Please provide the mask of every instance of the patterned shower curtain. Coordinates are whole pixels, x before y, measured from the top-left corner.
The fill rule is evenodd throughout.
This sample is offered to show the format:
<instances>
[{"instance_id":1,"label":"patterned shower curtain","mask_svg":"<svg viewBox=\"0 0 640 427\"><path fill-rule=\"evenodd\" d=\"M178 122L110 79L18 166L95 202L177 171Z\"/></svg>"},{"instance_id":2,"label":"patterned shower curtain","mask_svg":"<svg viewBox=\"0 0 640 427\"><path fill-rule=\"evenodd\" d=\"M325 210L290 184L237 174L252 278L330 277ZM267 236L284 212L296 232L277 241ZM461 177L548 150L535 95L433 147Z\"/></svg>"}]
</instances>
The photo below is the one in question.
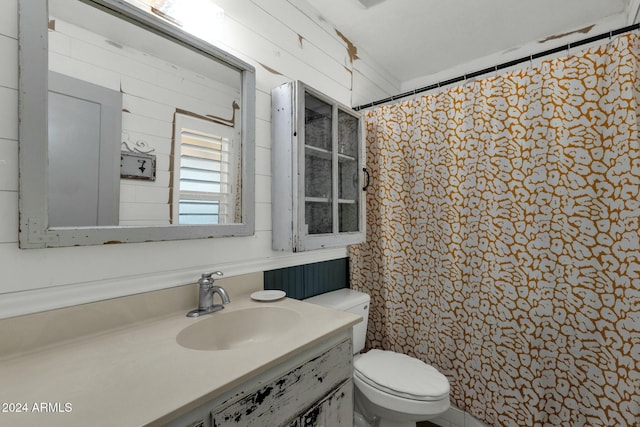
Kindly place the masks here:
<instances>
[{"instance_id":1,"label":"patterned shower curtain","mask_svg":"<svg viewBox=\"0 0 640 427\"><path fill-rule=\"evenodd\" d=\"M610 43L567 57L545 61L538 66L480 80L401 103L379 107L366 113L367 161L372 178L367 205L367 242L351 248L352 286L373 296L367 346L403 352L435 366L451 380L451 402L492 426L640 426L640 149L638 141L640 88L639 72L640 42L636 33L616 37Z\"/></svg>"}]
</instances>

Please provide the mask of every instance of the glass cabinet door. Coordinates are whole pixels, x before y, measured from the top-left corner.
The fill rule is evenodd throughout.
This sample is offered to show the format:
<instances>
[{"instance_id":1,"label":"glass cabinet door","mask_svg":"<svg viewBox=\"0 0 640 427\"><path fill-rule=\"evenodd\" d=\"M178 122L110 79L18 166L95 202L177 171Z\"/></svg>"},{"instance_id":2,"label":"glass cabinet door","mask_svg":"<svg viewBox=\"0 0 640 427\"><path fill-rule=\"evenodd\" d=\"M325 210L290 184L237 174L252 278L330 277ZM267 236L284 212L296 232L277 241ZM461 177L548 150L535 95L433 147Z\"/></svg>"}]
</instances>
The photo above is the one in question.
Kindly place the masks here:
<instances>
[{"instance_id":1,"label":"glass cabinet door","mask_svg":"<svg viewBox=\"0 0 640 427\"><path fill-rule=\"evenodd\" d=\"M363 189L366 175L365 171L362 120L359 113L301 82L287 82L272 90L272 132L273 137L272 160L272 246L274 250L296 252L327 248L343 247L365 241L365 193Z\"/></svg>"},{"instance_id":2,"label":"glass cabinet door","mask_svg":"<svg viewBox=\"0 0 640 427\"><path fill-rule=\"evenodd\" d=\"M305 91L304 143L305 163L305 218L308 235L353 232L358 232L360 227L359 204L359 152L360 148L359 135L359 118L348 112Z\"/></svg>"},{"instance_id":3,"label":"glass cabinet door","mask_svg":"<svg viewBox=\"0 0 640 427\"><path fill-rule=\"evenodd\" d=\"M344 111L338 109L338 204L339 232L354 232L359 231L359 166L359 119Z\"/></svg>"},{"instance_id":4,"label":"glass cabinet door","mask_svg":"<svg viewBox=\"0 0 640 427\"><path fill-rule=\"evenodd\" d=\"M305 92L305 106L304 131L305 143L304 147L305 157L305 216L308 234L324 234L333 232L333 206L332 174L333 140L332 135L333 109L331 105Z\"/></svg>"}]
</instances>

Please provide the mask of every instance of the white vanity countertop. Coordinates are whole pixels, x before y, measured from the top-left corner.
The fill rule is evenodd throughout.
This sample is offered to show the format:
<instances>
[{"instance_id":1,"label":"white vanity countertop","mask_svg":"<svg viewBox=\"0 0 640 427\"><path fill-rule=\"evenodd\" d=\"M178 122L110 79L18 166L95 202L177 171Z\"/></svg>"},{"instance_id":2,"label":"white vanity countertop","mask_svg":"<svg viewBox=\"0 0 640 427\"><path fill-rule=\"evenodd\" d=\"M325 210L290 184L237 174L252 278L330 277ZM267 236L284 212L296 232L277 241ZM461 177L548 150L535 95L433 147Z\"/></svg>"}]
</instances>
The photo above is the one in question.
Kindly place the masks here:
<instances>
[{"instance_id":1,"label":"white vanity countertop","mask_svg":"<svg viewBox=\"0 0 640 427\"><path fill-rule=\"evenodd\" d=\"M349 313L336 311L287 298L272 302L254 302L247 295L233 299L222 312L212 314L196 319L186 317L183 311L53 345L26 353L0 359L0 426L120 426L160 425L190 410L215 398L329 337L345 330L360 321L359 317ZM301 322L291 330L271 342L232 350L214 351L201 351L184 348L176 342L176 335L184 328L194 323L224 312L265 305L285 307L301 314Z\"/></svg>"}]
</instances>

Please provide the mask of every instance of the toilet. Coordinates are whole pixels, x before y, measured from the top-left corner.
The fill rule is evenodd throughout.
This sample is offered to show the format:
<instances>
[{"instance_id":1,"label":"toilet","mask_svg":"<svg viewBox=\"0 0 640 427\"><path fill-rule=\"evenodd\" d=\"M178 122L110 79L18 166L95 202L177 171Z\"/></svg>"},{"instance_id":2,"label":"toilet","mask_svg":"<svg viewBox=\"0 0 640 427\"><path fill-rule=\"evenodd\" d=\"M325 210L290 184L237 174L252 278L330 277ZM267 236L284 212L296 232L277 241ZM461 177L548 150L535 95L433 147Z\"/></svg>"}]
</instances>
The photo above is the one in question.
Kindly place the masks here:
<instances>
[{"instance_id":1,"label":"toilet","mask_svg":"<svg viewBox=\"0 0 640 427\"><path fill-rule=\"evenodd\" d=\"M433 367L415 358L391 351L375 350L360 354L365 344L370 299L369 295L349 289L341 289L306 299L307 302L363 316L363 321L353 327L354 370L353 374L354 390L354 427L416 427L416 422L427 420L439 416L449 408L449 383L446 377Z\"/></svg>"}]
</instances>

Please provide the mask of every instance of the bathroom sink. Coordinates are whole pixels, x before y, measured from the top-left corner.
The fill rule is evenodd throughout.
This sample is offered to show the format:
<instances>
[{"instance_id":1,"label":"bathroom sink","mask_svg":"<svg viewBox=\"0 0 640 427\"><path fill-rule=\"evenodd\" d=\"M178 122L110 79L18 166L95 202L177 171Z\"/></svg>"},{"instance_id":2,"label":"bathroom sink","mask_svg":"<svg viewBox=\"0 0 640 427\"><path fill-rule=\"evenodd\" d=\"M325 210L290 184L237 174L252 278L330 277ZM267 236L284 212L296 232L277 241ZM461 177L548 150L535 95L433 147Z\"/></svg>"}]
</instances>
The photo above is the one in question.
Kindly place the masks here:
<instances>
[{"instance_id":1,"label":"bathroom sink","mask_svg":"<svg viewBox=\"0 0 640 427\"><path fill-rule=\"evenodd\" d=\"M226 312L224 311L211 314L196 323L185 328L177 335L176 340L178 344L186 348L197 350L216 351L234 349L254 345L272 340L294 328L299 323L300 314L290 309L279 307L255 307Z\"/></svg>"}]
</instances>

